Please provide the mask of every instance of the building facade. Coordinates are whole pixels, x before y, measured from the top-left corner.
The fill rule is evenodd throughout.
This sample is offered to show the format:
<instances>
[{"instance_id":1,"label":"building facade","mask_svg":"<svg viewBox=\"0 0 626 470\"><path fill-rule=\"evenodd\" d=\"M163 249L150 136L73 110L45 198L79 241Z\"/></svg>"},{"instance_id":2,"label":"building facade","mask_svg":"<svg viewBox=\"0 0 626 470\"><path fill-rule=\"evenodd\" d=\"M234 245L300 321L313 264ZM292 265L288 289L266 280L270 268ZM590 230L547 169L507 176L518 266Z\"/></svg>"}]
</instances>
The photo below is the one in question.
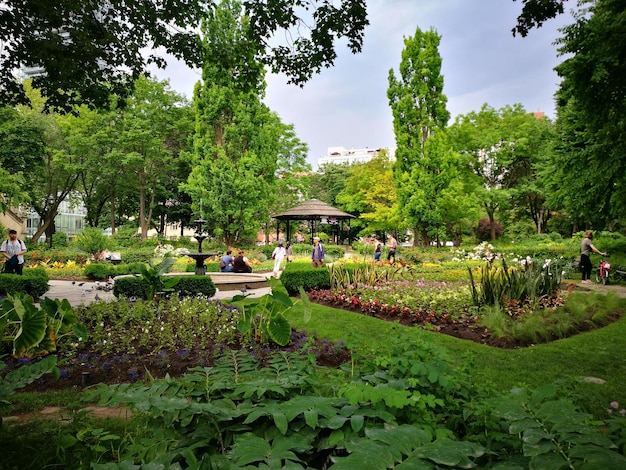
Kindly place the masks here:
<instances>
[{"instance_id":1,"label":"building facade","mask_svg":"<svg viewBox=\"0 0 626 470\"><path fill-rule=\"evenodd\" d=\"M374 149L370 148L353 149L355 148L348 149L344 147L329 147L326 156L323 156L318 159L318 167L320 168L326 164L347 164L364 163L373 159L383 148ZM386 148L390 161L395 161L395 147L391 148Z\"/></svg>"}]
</instances>

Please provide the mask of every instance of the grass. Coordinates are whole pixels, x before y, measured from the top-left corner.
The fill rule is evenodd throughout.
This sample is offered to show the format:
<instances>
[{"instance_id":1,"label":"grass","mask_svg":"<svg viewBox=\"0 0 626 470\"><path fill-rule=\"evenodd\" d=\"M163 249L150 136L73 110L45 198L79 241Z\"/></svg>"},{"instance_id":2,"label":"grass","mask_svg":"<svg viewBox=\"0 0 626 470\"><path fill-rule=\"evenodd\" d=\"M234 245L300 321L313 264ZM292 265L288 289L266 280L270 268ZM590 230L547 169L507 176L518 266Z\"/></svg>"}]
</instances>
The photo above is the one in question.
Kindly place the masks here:
<instances>
[{"instance_id":1,"label":"grass","mask_svg":"<svg viewBox=\"0 0 626 470\"><path fill-rule=\"evenodd\" d=\"M503 391L522 385L535 388L541 385L558 381L567 383L574 400L586 410L599 417L604 417L609 402L616 401L626 404L626 388L622 387L626 379L626 360L623 355L626 344L626 316L605 327L553 342L515 350L503 350L416 328L411 329L418 338L446 348L453 363L458 363L461 357L471 357L476 366L476 381ZM291 324L333 341L345 340L349 347L362 354L377 354L387 350L389 338L397 328L411 328L346 311L334 309L314 304L312 318L308 324L303 324L301 312L296 309L289 317ZM587 376L605 380L604 385L586 381Z\"/></svg>"}]
</instances>

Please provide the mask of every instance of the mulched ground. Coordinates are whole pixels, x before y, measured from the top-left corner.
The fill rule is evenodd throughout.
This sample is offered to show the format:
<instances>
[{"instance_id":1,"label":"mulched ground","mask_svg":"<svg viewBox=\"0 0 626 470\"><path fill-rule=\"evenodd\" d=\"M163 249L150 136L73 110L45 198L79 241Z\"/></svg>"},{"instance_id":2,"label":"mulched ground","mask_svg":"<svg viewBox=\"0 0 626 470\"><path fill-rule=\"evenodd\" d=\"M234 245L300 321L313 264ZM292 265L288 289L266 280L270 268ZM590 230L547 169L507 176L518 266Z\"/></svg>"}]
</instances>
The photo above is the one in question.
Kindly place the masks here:
<instances>
[{"instance_id":1,"label":"mulched ground","mask_svg":"<svg viewBox=\"0 0 626 470\"><path fill-rule=\"evenodd\" d=\"M167 351L163 350L156 353L140 351L136 354L104 354L91 352L88 343L80 352L77 357L59 360L60 378L56 379L50 374L45 375L20 390L22 392L37 392L72 388L81 390L99 383L112 384L126 383L140 381L145 382L152 378L164 378L167 374L171 377L180 377L191 368L199 366L214 366L215 360L212 350ZM330 367L337 367L350 360L350 352L341 344L332 344L325 340L317 340L306 350L315 354L318 365ZM293 345L284 348L262 349L248 352L258 358L260 365L264 363L265 357L278 349L289 351L293 350ZM17 360L8 356L3 359L7 366L4 372L19 368L25 360ZM294 332L294 336L302 337L302 333Z\"/></svg>"}]
</instances>

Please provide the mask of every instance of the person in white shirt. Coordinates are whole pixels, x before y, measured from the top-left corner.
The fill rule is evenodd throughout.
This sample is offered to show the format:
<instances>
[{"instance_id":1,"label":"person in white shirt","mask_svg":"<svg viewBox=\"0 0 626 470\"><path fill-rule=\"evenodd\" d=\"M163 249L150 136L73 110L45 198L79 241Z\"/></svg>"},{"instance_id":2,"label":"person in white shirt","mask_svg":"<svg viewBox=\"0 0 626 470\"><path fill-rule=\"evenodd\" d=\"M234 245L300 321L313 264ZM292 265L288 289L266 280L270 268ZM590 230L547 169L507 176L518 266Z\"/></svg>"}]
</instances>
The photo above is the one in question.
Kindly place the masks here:
<instances>
[{"instance_id":1,"label":"person in white shirt","mask_svg":"<svg viewBox=\"0 0 626 470\"><path fill-rule=\"evenodd\" d=\"M0 251L5 259L5 273L21 275L23 271L24 259L23 254L27 252L27 249L23 241L17 239L17 234L16 230L12 229L9 232L9 239L4 241L0 247Z\"/></svg>"},{"instance_id":2,"label":"person in white shirt","mask_svg":"<svg viewBox=\"0 0 626 470\"><path fill-rule=\"evenodd\" d=\"M287 254L282 241L279 241L278 246L273 250L272 257L274 261L273 275L277 278L279 273L282 262L286 255Z\"/></svg>"}]
</instances>

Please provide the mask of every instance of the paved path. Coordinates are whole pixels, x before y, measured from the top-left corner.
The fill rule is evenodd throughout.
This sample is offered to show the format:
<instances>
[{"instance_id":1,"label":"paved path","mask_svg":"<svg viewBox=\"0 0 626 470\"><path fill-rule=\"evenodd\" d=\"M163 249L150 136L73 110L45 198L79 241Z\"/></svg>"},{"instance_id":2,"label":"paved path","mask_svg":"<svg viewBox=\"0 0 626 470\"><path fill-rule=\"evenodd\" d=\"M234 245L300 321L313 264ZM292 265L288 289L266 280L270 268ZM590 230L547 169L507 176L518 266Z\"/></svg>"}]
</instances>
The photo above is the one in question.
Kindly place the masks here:
<instances>
[{"instance_id":1,"label":"paved path","mask_svg":"<svg viewBox=\"0 0 626 470\"><path fill-rule=\"evenodd\" d=\"M605 293L611 292L615 294L619 297L626 298L626 287L624 286L615 284L603 285L598 283L586 284L581 284L581 281L573 280L564 280L562 283L562 289L566 290L569 285L573 285L575 291L592 292L600 292Z\"/></svg>"},{"instance_id":2,"label":"paved path","mask_svg":"<svg viewBox=\"0 0 626 470\"><path fill-rule=\"evenodd\" d=\"M97 289L99 283L93 282L77 282L62 280L51 280L48 282L49 290L41 297L47 297L53 299L67 299L72 306L85 305L98 300L109 301L117 300L111 291L106 291ZM230 299L235 295L240 294L239 290L226 290L220 291L219 287L213 299ZM259 297L270 292L270 287L263 287L261 288L251 289L247 291L250 297Z\"/></svg>"}]
</instances>

